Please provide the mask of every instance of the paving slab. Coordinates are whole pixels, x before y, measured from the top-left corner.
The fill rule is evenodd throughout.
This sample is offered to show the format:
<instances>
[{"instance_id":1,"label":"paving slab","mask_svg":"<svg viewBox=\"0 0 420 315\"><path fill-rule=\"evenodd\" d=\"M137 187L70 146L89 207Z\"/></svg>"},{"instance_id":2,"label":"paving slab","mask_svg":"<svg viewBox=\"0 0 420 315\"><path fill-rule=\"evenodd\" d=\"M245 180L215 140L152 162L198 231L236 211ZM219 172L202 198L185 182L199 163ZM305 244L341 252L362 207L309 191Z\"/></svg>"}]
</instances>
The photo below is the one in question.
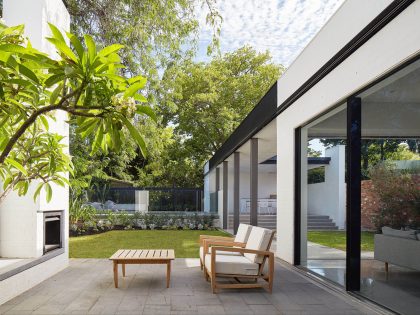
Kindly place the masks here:
<instances>
[{"instance_id":1,"label":"paving slab","mask_svg":"<svg viewBox=\"0 0 420 315\"><path fill-rule=\"evenodd\" d=\"M210 284L205 280L197 259L177 259L173 262L170 288L166 289L166 269L158 265L128 265L124 279L120 272L119 287L114 289L112 263L106 259L71 259L69 267L30 290L0 306L0 314L147 314L202 314L207 315L244 314L338 314L376 314L372 309L355 302L350 296L337 294L303 276L280 261L276 262L274 286L272 295L261 289L239 290L222 290L217 294L212 294Z\"/></svg>"}]
</instances>

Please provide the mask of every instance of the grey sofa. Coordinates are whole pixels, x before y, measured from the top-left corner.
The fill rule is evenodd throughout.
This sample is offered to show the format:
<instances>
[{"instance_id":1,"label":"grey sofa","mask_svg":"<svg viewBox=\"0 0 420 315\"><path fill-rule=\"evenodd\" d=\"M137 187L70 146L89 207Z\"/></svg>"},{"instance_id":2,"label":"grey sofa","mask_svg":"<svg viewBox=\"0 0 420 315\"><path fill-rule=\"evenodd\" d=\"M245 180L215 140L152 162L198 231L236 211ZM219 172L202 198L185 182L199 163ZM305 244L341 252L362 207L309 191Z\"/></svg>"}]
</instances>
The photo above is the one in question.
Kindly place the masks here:
<instances>
[{"instance_id":1,"label":"grey sofa","mask_svg":"<svg viewBox=\"0 0 420 315\"><path fill-rule=\"evenodd\" d=\"M406 238L400 237L381 234L376 234L374 238L374 259L385 262L385 268L388 272L388 263L420 271L420 240L412 238Z\"/></svg>"}]
</instances>

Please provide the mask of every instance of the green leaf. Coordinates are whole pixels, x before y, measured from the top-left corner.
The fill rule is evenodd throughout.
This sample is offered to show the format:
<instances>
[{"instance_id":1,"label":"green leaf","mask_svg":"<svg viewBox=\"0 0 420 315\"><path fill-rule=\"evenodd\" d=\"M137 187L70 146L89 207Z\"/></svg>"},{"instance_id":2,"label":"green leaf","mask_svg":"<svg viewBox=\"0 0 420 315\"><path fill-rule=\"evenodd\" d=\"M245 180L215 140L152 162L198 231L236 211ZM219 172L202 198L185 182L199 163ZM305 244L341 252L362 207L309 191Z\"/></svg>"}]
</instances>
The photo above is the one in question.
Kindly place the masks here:
<instances>
[{"instance_id":1,"label":"green leaf","mask_svg":"<svg viewBox=\"0 0 420 315\"><path fill-rule=\"evenodd\" d=\"M131 123L127 118L122 115L120 115L120 117L122 121L129 131L131 135L138 145L143 157L146 157L146 146L145 142L143 138L138 131Z\"/></svg>"},{"instance_id":2,"label":"green leaf","mask_svg":"<svg viewBox=\"0 0 420 315\"><path fill-rule=\"evenodd\" d=\"M157 117L154 111L153 110L150 106L141 105L137 105L136 113L139 114L144 114L148 116L154 120L156 123L157 121Z\"/></svg>"},{"instance_id":3,"label":"green leaf","mask_svg":"<svg viewBox=\"0 0 420 315\"><path fill-rule=\"evenodd\" d=\"M39 80L35 73L31 70L25 66L21 64L19 64L18 68L19 72L25 76L38 84L39 84Z\"/></svg>"},{"instance_id":4,"label":"green leaf","mask_svg":"<svg viewBox=\"0 0 420 315\"><path fill-rule=\"evenodd\" d=\"M145 86L145 82L137 82L132 85L125 91L124 96L127 97L131 97L141 89Z\"/></svg>"},{"instance_id":5,"label":"green leaf","mask_svg":"<svg viewBox=\"0 0 420 315\"><path fill-rule=\"evenodd\" d=\"M0 99L4 100L5 98L4 99L5 94L4 93L3 85L4 84L0 83Z\"/></svg>"},{"instance_id":6,"label":"green leaf","mask_svg":"<svg viewBox=\"0 0 420 315\"><path fill-rule=\"evenodd\" d=\"M128 81L129 84L133 84L139 82L139 83L142 82L145 84L147 83L147 79L142 76L136 76L129 78Z\"/></svg>"},{"instance_id":7,"label":"green leaf","mask_svg":"<svg viewBox=\"0 0 420 315\"><path fill-rule=\"evenodd\" d=\"M6 157L5 162L11 165L17 169L23 174L26 176L28 175L27 171L26 170L20 163L15 160L11 158L7 158Z\"/></svg>"},{"instance_id":8,"label":"green leaf","mask_svg":"<svg viewBox=\"0 0 420 315\"><path fill-rule=\"evenodd\" d=\"M67 36L70 40L80 59L82 59L84 54L84 48L82 44L76 35L75 35L71 33L67 32Z\"/></svg>"},{"instance_id":9,"label":"green leaf","mask_svg":"<svg viewBox=\"0 0 420 315\"><path fill-rule=\"evenodd\" d=\"M124 47L123 45L118 44L114 44L109 46L108 46L103 49L100 52L99 50L98 56L103 57L105 57L114 52L118 51Z\"/></svg>"},{"instance_id":10,"label":"green leaf","mask_svg":"<svg viewBox=\"0 0 420 315\"><path fill-rule=\"evenodd\" d=\"M33 200L34 198L34 202L36 202L36 200L39 195L44 184L45 183L40 183L37 187L34 193Z\"/></svg>"},{"instance_id":11,"label":"green leaf","mask_svg":"<svg viewBox=\"0 0 420 315\"><path fill-rule=\"evenodd\" d=\"M71 186L70 182L66 177L59 175L57 175L57 179L58 178L62 181L69 186Z\"/></svg>"},{"instance_id":12,"label":"green leaf","mask_svg":"<svg viewBox=\"0 0 420 315\"><path fill-rule=\"evenodd\" d=\"M93 125L98 123L99 120L95 118L87 118L78 126L77 131L78 133L82 133L88 129Z\"/></svg>"},{"instance_id":13,"label":"green leaf","mask_svg":"<svg viewBox=\"0 0 420 315\"><path fill-rule=\"evenodd\" d=\"M48 120L45 115L41 115L40 118L41 121L46 131L50 130L49 129L49 125Z\"/></svg>"},{"instance_id":14,"label":"green leaf","mask_svg":"<svg viewBox=\"0 0 420 315\"><path fill-rule=\"evenodd\" d=\"M146 96L145 98L142 94L136 93L138 94L136 94L132 97L137 101L144 103L147 102Z\"/></svg>"},{"instance_id":15,"label":"green leaf","mask_svg":"<svg viewBox=\"0 0 420 315\"><path fill-rule=\"evenodd\" d=\"M76 63L78 62L77 57L66 43L54 38L45 38L54 45L58 51Z\"/></svg>"},{"instance_id":16,"label":"green leaf","mask_svg":"<svg viewBox=\"0 0 420 315\"><path fill-rule=\"evenodd\" d=\"M19 53L23 54L28 53L28 49L22 46L14 44L2 44L4 45L0 45L0 51L11 52L15 53Z\"/></svg>"},{"instance_id":17,"label":"green leaf","mask_svg":"<svg viewBox=\"0 0 420 315\"><path fill-rule=\"evenodd\" d=\"M51 185L47 182L46 184L45 182L45 185L46 195L47 193L46 198L47 202L50 202L52 198L52 190Z\"/></svg>"},{"instance_id":18,"label":"green leaf","mask_svg":"<svg viewBox=\"0 0 420 315\"><path fill-rule=\"evenodd\" d=\"M54 38L61 41L65 43L65 40L62 34L58 28L52 24L50 23L48 23L49 26Z\"/></svg>"},{"instance_id":19,"label":"green leaf","mask_svg":"<svg viewBox=\"0 0 420 315\"><path fill-rule=\"evenodd\" d=\"M50 104L52 105L56 103L57 99L60 94L61 90L62 92L63 85L62 83L56 87L51 94L50 99Z\"/></svg>"},{"instance_id":20,"label":"green leaf","mask_svg":"<svg viewBox=\"0 0 420 315\"><path fill-rule=\"evenodd\" d=\"M103 130L104 132L103 124L101 124L98 131L97 132L95 136L94 141L92 144L91 156L92 155L94 154L99 150L100 146L101 141L102 143L103 137Z\"/></svg>"},{"instance_id":21,"label":"green leaf","mask_svg":"<svg viewBox=\"0 0 420 315\"><path fill-rule=\"evenodd\" d=\"M8 186L12 181L12 177L7 177L3 184L3 191L4 189L5 191Z\"/></svg>"},{"instance_id":22,"label":"green leaf","mask_svg":"<svg viewBox=\"0 0 420 315\"><path fill-rule=\"evenodd\" d=\"M85 40L85 43L87 47L89 55L90 63L93 64L94 60L96 57L96 45L93 39L90 35L85 34L84 36Z\"/></svg>"},{"instance_id":23,"label":"green leaf","mask_svg":"<svg viewBox=\"0 0 420 315\"><path fill-rule=\"evenodd\" d=\"M49 77L49 78L45 80L44 84L48 87L49 87L63 80L65 76L62 74L55 74Z\"/></svg>"}]
</instances>

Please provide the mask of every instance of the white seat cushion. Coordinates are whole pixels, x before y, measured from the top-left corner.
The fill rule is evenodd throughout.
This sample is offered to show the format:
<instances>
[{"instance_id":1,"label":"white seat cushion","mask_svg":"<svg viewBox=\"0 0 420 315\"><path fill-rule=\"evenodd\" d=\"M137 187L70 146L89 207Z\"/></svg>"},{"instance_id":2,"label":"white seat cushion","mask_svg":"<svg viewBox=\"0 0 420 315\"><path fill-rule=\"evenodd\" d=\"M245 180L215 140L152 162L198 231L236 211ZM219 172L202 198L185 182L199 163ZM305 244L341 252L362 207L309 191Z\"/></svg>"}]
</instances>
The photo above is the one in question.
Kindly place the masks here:
<instances>
[{"instance_id":1,"label":"white seat cushion","mask_svg":"<svg viewBox=\"0 0 420 315\"><path fill-rule=\"evenodd\" d=\"M248 240L252 227L251 225L240 223L242 224L239 224L236 236L234 241L237 242L246 243Z\"/></svg>"},{"instance_id":2,"label":"white seat cushion","mask_svg":"<svg viewBox=\"0 0 420 315\"><path fill-rule=\"evenodd\" d=\"M246 249L261 250L266 251L270 249L268 247L273 231L268 229L253 226L246 245ZM250 253L245 253L244 256L248 258L252 262L256 263L261 264L263 260L263 255L252 254Z\"/></svg>"},{"instance_id":3,"label":"white seat cushion","mask_svg":"<svg viewBox=\"0 0 420 315\"><path fill-rule=\"evenodd\" d=\"M259 265L251 261L245 257L240 255L223 255L221 251L216 252L216 273L230 274L245 275L257 275L258 271ZM212 273L211 266L211 254L207 254L205 257L205 265L208 270Z\"/></svg>"},{"instance_id":4,"label":"white seat cushion","mask_svg":"<svg viewBox=\"0 0 420 315\"><path fill-rule=\"evenodd\" d=\"M237 252L219 252L220 254L227 255L232 255L241 256L241 254ZM204 261L204 247L200 246L200 257L201 261Z\"/></svg>"}]
</instances>

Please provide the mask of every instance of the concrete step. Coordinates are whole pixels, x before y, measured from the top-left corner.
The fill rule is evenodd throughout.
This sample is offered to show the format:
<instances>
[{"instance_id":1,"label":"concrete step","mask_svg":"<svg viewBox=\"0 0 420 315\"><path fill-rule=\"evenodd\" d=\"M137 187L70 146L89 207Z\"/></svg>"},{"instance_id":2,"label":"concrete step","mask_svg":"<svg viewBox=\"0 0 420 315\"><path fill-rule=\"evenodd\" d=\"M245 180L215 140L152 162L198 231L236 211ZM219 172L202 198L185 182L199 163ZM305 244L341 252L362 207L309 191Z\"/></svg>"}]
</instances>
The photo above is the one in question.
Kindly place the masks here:
<instances>
[{"instance_id":1,"label":"concrete step","mask_svg":"<svg viewBox=\"0 0 420 315\"><path fill-rule=\"evenodd\" d=\"M309 214L308 217L308 219L329 219L331 218L327 215L313 215Z\"/></svg>"},{"instance_id":2,"label":"concrete step","mask_svg":"<svg viewBox=\"0 0 420 315\"><path fill-rule=\"evenodd\" d=\"M308 222L333 222L333 220L331 219L316 219L308 218Z\"/></svg>"},{"instance_id":3,"label":"concrete step","mask_svg":"<svg viewBox=\"0 0 420 315\"><path fill-rule=\"evenodd\" d=\"M334 222L308 222L308 226L336 226Z\"/></svg>"},{"instance_id":4,"label":"concrete step","mask_svg":"<svg viewBox=\"0 0 420 315\"><path fill-rule=\"evenodd\" d=\"M333 220L327 215L308 215L307 220L307 229L312 231L317 230L338 230L338 228Z\"/></svg>"},{"instance_id":5,"label":"concrete step","mask_svg":"<svg viewBox=\"0 0 420 315\"><path fill-rule=\"evenodd\" d=\"M333 230L338 230L338 227L336 226L327 227L323 226L314 226L310 227L307 227L307 231L316 231Z\"/></svg>"}]
</instances>

